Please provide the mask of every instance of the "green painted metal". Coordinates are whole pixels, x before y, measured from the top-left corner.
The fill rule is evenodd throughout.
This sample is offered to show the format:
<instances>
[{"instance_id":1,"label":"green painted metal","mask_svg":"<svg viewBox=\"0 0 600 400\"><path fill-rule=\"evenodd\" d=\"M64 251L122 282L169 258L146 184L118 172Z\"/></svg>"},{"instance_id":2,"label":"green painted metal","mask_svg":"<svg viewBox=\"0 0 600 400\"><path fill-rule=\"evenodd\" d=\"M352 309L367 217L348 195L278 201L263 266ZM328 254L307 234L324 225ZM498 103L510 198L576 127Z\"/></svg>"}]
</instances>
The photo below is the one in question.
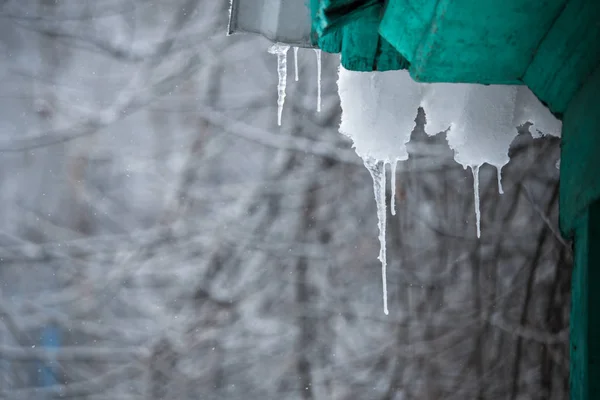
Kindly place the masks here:
<instances>
[{"instance_id":1,"label":"green painted metal","mask_svg":"<svg viewBox=\"0 0 600 400\"><path fill-rule=\"evenodd\" d=\"M575 226L575 266L573 272L570 329L570 388L572 400L600 399L600 319L595 316L600 306L600 293L597 289L597 284L600 280L600 248L598 244L600 240L600 202L594 202L588 208L577 220Z\"/></svg>"},{"instance_id":2,"label":"green painted metal","mask_svg":"<svg viewBox=\"0 0 600 400\"><path fill-rule=\"evenodd\" d=\"M596 0L405 0L324 0L311 0L311 11L313 27L313 41L326 52L341 53L341 63L347 69L363 71L408 68L414 80L432 82L467 82L489 84L526 84L557 114L564 113L572 97L590 75L600 59L600 1Z\"/></svg>"},{"instance_id":3,"label":"green painted metal","mask_svg":"<svg viewBox=\"0 0 600 400\"><path fill-rule=\"evenodd\" d=\"M557 113L563 113L576 92L589 77L600 62L600 0L570 0L538 48L535 55L524 77L524 81L540 99L546 101L551 110Z\"/></svg>"},{"instance_id":4,"label":"green painted metal","mask_svg":"<svg viewBox=\"0 0 600 400\"><path fill-rule=\"evenodd\" d=\"M575 226L579 218L595 200L600 199L600 66L573 98L564 114L561 154L560 197L560 225L562 233L566 236L572 237L575 230Z\"/></svg>"},{"instance_id":5,"label":"green painted metal","mask_svg":"<svg viewBox=\"0 0 600 400\"><path fill-rule=\"evenodd\" d=\"M382 39L392 45L388 54L395 50L410 63L409 71L416 80L433 82L520 83L539 45L565 5L567 0L506 0L502 2L495 0L376 0L311 0L311 11L315 41L323 50L341 54L341 62L347 69L364 70L382 69L377 61L371 62L373 53Z\"/></svg>"},{"instance_id":6,"label":"green painted metal","mask_svg":"<svg viewBox=\"0 0 600 400\"><path fill-rule=\"evenodd\" d=\"M595 60L588 56L596 49L589 49L580 55L578 64L564 59L553 72L541 71L536 78L542 81L543 77L559 77L571 73L570 82L549 82L537 90L545 90L544 94L556 111L560 112L565 106L562 138L559 216L561 232L568 237L573 237L575 242L575 261L572 285L572 298L570 322L570 374L571 400L588 400L600 398L600 292L597 288L600 284L600 102L600 64L596 61L596 70L584 81L589 62ZM571 98L570 93L580 85L576 94ZM549 40L554 35L547 35ZM560 96L562 89L565 96Z\"/></svg>"},{"instance_id":7,"label":"green painted metal","mask_svg":"<svg viewBox=\"0 0 600 400\"><path fill-rule=\"evenodd\" d=\"M476 0L440 0L434 1L390 0L379 31L410 63L410 72L415 80L431 82L443 81L494 84L515 84L520 82L540 43L559 14L566 0ZM407 34L405 26L417 27L418 35L409 36L408 46L402 45ZM424 2L426 7L418 9ZM419 11L406 12L411 9Z\"/></svg>"},{"instance_id":8,"label":"green painted metal","mask_svg":"<svg viewBox=\"0 0 600 400\"><path fill-rule=\"evenodd\" d=\"M437 1L427 0L406 0L404 1L392 0L388 3L379 28L382 35L408 60L414 60L420 43L426 32L430 27L434 18Z\"/></svg>"},{"instance_id":9,"label":"green painted metal","mask_svg":"<svg viewBox=\"0 0 600 400\"><path fill-rule=\"evenodd\" d=\"M311 0L311 13L313 20L313 37L316 44L324 51L334 53L341 53L341 64L349 70L362 71L380 71L406 69L408 64L398 51L379 35L378 30L380 21L384 8L383 2L370 0L366 1L318 0Z\"/></svg>"}]
</instances>

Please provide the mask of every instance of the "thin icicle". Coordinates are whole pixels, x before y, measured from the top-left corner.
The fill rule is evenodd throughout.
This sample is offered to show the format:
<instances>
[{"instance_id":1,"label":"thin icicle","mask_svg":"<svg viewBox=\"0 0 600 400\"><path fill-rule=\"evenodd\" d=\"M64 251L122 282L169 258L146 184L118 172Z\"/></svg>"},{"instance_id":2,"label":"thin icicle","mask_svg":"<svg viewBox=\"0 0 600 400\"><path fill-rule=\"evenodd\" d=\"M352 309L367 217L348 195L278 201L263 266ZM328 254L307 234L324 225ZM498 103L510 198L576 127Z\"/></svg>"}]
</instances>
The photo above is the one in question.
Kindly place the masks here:
<instances>
[{"instance_id":1,"label":"thin icicle","mask_svg":"<svg viewBox=\"0 0 600 400\"><path fill-rule=\"evenodd\" d=\"M321 59L321 49L314 49L317 59L317 112L321 112L321 68L322 64Z\"/></svg>"},{"instance_id":2,"label":"thin icicle","mask_svg":"<svg viewBox=\"0 0 600 400\"><path fill-rule=\"evenodd\" d=\"M277 43L269 48L269 53L277 55L278 84L278 125L281 126L283 106L284 104L286 93L287 65L287 53L290 47L291 46L283 44Z\"/></svg>"},{"instance_id":3,"label":"thin icicle","mask_svg":"<svg viewBox=\"0 0 600 400\"><path fill-rule=\"evenodd\" d=\"M472 171L474 184L474 203L476 216L477 236L480 239L480 207L479 184L479 171L480 165L473 166L471 165L470 167Z\"/></svg>"},{"instance_id":4,"label":"thin icicle","mask_svg":"<svg viewBox=\"0 0 600 400\"><path fill-rule=\"evenodd\" d=\"M391 200L390 198L391 206L391 213L392 215L396 215L395 199L396 195L396 178L397 160L395 160L390 164L391 166Z\"/></svg>"},{"instance_id":5,"label":"thin icicle","mask_svg":"<svg viewBox=\"0 0 600 400\"><path fill-rule=\"evenodd\" d=\"M497 166L497 175L498 189L500 194L502 194L504 193L502 183L502 168L498 168Z\"/></svg>"},{"instance_id":6,"label":"thin icicle","mask_svg":"<svg viewBox=\"0 0 600 400\"><path fill-rule=\"evenodd\" d=\"M294 57L295 75L295 81L299 81L298 62L298 47L295 47L293 48L294 52Z\"/></svg>"},{"instance_id":7,"label":"thin icicle","mask_svg":"<svg viewBox=\"0 0 600 400\"><path fill-rule=\"evenodd\" d=\"M385 163L371 158L364 158L363 161L365 166L369 171L372 177L375 198L377 209L380 247L379 259L382 266L383 300L384 313L388 315L389 313L387 301L387 271L386 248L386 203L385 192L386 186Z\"/></svg>"}]
</instances>

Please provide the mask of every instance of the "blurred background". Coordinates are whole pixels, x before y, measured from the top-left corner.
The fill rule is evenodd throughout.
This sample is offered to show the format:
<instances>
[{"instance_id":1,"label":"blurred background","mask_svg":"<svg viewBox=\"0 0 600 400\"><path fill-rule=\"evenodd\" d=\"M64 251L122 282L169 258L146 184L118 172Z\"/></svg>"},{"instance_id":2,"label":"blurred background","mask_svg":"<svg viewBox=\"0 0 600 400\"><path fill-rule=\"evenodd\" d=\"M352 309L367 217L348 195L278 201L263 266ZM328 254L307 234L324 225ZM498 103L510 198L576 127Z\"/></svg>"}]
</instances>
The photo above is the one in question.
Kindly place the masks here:
<instances>
[{"instance_id":1,"label":"blurred background","mask_svg":"<svg viewBox=\"0 0 600 400\"><path fill-rule=\"evenodd\" d=\"M347 140L337 132L341 114L336 84L339 56L323 54L323 110L317 114L317 71L314 51L299 50L299 83L293 80L293 51L288 54L288 84L282 127L277 126L277 61L265 39L250 35L225 36L229 3L225 0L0 0L0 399L340 399L406 400L411 399L564 399L568 397L568 320L572 247L559 236L557 224L559 139L520 135L510 148L511 162L503 170L504 195L498 195L495 169L485 165L480 171L482 238L476 238L472 173L455 162L442 134L430 139L423 132L424 115L415 109L416 125L409 148L411 159L398 165L396 192L397 216L387 218L389 316L383 315L376 212L371 178Z\"/></svg>"}]
</instances>

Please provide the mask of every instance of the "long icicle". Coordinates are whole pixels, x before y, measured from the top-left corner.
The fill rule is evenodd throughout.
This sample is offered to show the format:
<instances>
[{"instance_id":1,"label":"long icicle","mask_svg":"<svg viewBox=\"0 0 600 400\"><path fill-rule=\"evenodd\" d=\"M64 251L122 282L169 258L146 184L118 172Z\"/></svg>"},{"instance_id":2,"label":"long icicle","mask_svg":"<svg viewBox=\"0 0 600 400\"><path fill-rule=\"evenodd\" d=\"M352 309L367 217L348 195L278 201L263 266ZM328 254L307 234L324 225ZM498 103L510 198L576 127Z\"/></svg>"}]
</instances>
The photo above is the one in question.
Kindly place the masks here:
<instances>
[{"instance_id":1,"label":"long icicle","mask_svg":"<svg viewBox=\"0 0 600 400\"><path fill-rule=\"evenodd\" d=\"M321 49L314 49L315 53L316 53L317 63L317 112L321 112L321 70L322 66Z\"/></svg>"},{"instance_id":2,"label":"long icicle","mask_svg":"<svg viewBox=\"0 0 600 400\"><path fill-rule=\"evenodd\" d=\"M472 171L474 184L474 203L476 216L477 236L479 239L481 234L480 227L480 207L479 184L479 170L480 166L479 165L475 166L470 166Z\"/></svg>"},{"instance_id":3,"label":"long icicle","mask_svg":"<svg viewBox=\"0 0 600 400\"><path fill-rule=\"evenodd\" d=\"M385 164L374 159L370 158L363 159L365 167L369 170L373 180L373 186L377 209L380 249L379 257L382 267L383 301L384 312L387 316L389 314L387 297L387 269L386 246L386 202L385 191L386 187Z\"/></svg>"},{"instance_id":4,"label":"long icicle","mask_svg":"<svg viewBox=\"0 0 600 400\"><path fill-rule=\"evenodd\" d=\"M391 172L391 196L390 200L391 214L395 216L396 214L395 198L396 196L396 178L397 160L395 160L390 164Z\"/></svg>"},{"instance_id":5,"label":"long icicle","mask_svg":"<svg viewBox=\"0 0 600 400\"><path fill-rule=\"evenodd\" d=\"M296 82L299 81L298 62L298 47L294 47L293 49L294 51L294 57L295 75L295 80Z\"/></svg>"},{"instance_id":6,"label":"long icicle","mask_svg":"<svg viewBox=\"0 0 600 400\"><path fill-rule=\"evenodd\" d=\"M502 183L502 170L501 166L499 169L497 166L497 178L499 194L503 194L504 193Z\"/></svg>"},{"instance_id":7,"label":"long icicle","mask_svg":"<svg viewBox=\"0 0 600 400\"><path fill-rule=\"evenodd\" d=\"M287 54L289 47L291 46L279 43L277 43L269 48L269 53L277 55L278 84L278 98L277 102L278 108L278 125L281 126L283 106L285 101L286 92L287 66Z\"/></svg>"}]
</instances>

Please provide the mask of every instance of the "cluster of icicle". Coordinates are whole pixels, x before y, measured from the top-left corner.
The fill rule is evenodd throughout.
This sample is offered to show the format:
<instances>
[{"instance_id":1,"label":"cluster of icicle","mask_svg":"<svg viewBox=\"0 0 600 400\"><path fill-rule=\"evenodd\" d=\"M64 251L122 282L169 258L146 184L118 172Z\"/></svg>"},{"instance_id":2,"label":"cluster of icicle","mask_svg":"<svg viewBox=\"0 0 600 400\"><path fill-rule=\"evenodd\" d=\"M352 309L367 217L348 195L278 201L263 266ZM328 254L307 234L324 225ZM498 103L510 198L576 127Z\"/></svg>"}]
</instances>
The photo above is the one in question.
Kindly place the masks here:
<instances>
[{"instance_id":1,"label":"cluster of icicle","mask_svg":"<svg viewBox=\"0 0 600 400\"><path fill-rule=\"evenodd\" d=\"M290 46L282 43L276 43L269 48L268 52L277 56L278 86L277 85L278 98L277 102L278 110L277 121L278 119L278 125L281 126L283 109L286 95L287 75L287 56ZM321 49L314 49L317 59L317 112L321 111ZM298 47L294 47L295 82L299 80L298 65Z\"/></svg>"},{"instance_id":2,"label":"cluster of icicle","mask_svg":"<svg viewBox=\"0 0 600 400\"><path fill-rule=\"evenodd\" d=\"M454 155L455 161L472 171L474 186L474 197L477 238L481 236L479 196L479 168L486 163L497 168L498 193L502 194L502 169L509 161L508 153L510 145L518 133L516 128L530 122L529 130L534 138L546 135L560 136L562 125L526 86L435 83L420 83L413 80L407 71L365 72L349 71L340 66L338 88L342 110L341 132L352 140L355 151L361 158L372 177L377 210L380 247L379 259L382 267L383 297L384 313L388 315L386 267L386 164L391 166L391 192L395 193L395 177L397 162L408 159L407 145L413 131L416 112L420 106L426 114L426 133L431 136L443 132ZM278 43L269 48L269 53L277 55L278 85L278 124L281 125L287 78L287 53L290 46ZM315 49L317 57L318 79L317 111L321 111L321 50ZM294 47L295 80L298 81L298 48ZM392 195L391 214L395 216L395 204Z\"/></svg>"},{"instance_id":3,"label":"cluster of icicle","mask_svg":"<svg viewBox=\"0 0 600 400\"><path fill-rule=\"evenodd\" d=\"M477 238L480 236L479 183L479 168L486 163L497 168L498 191L502 194L501 170L509 161L508 153L510 145L517 134L517 127L530 123L529 130L534 138L549 135L560 136L561 124L526 86L463 84L437 83L429 84L415 82L406 71L372 72L353 72L340 67L338 86L342 110L341 133L351 138L355 151L363 160L373 179L381 248L379 256L382 266L384 312L388 315L386 281L386 247L385 238L386 216L386 176L385 172L386 164L390 164L392 192L394 194L396 162L409 159L406 144L409 142L417 109L422 107L426 116L426 133L431 136L445 131L449 146L454 152L454 159L465 168L470 168L473 175ZM391 206L392 216L396 213L392 196Z\"/></svg>"}]
</instances>

